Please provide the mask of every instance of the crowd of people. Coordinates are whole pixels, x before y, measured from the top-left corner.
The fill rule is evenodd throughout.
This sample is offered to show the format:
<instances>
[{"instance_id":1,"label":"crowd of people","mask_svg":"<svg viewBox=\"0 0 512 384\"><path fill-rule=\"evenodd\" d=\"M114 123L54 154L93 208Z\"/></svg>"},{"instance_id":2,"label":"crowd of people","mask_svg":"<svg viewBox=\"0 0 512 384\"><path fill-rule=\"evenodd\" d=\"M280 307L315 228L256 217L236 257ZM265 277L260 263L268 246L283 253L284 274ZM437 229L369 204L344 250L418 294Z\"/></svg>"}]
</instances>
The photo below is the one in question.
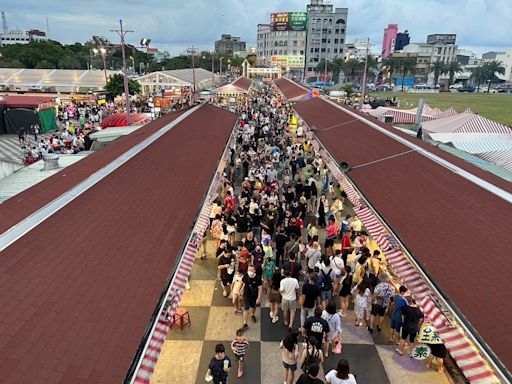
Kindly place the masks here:
<instances>
[{"instance_id":1,"label":"crowd of people","mask_svg":"<svg viewBox=\"0 0 512 384\"><path fill-rule=\"evenodd\" d=\"M235 144L232 148L220 197L213 205L210 216L210 233L216 244L216 254L224 298L232 301L234 314L241 316L240 327L231 346L238 362L238 378L244 375L244 357L250 346L243 333L258 322L255 309L267 301L270 308L270 316L274 325L281 320L290 333L280 342L286 384L295 382L295 372L300 368L302 372L296 383L322 383L318 375L324 359L332 353L340 353L342 349L342 334L345 320L352 300L356 319L353 326L364 327L370 332L381 332L387 312L391 315L392 342L397 344L397 354L411 353L423 316L404 286L397 289L389 281L384 256L378 250L370 251L366 244L369 238L360 219L349 214L346 205L346 196L310 143L302 135L290 134L288 123L292 112L288 103L280 97L276 89L261 86L238 105L239 125ZM231 362L225 355L225 346L218 344L208 372L214 383L225 383ZM348 361L341 358L336 369L325 373L326 383L356 383L355 377L350 373ZM300 354L299 340L304 340L304 345Z\"/></svg>"}]
</instances>

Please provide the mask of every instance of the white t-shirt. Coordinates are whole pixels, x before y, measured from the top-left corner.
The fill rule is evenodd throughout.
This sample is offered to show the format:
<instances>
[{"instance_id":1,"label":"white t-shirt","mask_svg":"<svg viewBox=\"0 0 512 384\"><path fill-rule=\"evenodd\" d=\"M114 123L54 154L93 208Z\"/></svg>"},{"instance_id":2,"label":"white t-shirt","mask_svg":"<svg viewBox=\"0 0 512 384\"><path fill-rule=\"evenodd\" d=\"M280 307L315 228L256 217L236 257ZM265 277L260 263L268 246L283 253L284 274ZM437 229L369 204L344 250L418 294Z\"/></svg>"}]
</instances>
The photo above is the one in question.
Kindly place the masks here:
<instances>
[{"instance_id":1,"label":"white t-shirt","mask_svg":"<svg viewBox=\"0 0 512 384\"><path fill-rule=\"evenodd\" d=\"M287 277L287 278L282 279L280 283L280 289L282 296L283 299L291 301L296 300L297 296L295 291L299 289L299 285L297 279L291 277Z\"/></svg>"},{"instance_id":2,"label":"white t-shirt","mask_svg":"<svg viewBox=\"0 0 512 384\"><path fill-rule=\"evenodd\" d=\"M332 384L357 384L355 377L351 374L348 375L348 379L342 379L338 378L336 374L336 370L331 370L331 371L327 373L325 377L326 381L327 381Z\"/></svg>"}]
</instances>

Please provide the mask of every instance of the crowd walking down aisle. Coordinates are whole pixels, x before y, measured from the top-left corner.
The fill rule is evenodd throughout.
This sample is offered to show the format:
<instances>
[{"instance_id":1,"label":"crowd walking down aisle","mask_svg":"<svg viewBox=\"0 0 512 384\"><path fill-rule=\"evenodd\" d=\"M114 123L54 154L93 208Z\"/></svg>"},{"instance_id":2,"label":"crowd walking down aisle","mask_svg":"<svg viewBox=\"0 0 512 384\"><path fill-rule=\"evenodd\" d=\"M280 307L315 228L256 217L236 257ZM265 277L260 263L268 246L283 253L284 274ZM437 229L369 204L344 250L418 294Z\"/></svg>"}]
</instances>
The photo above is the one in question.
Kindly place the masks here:
<instances>
[{"instance_id":1,"label":"crowd walking down aisle","mask_svg":"<svg viewBox=\"0 0 512 384\"><path fill-rule=\"evenodd\" d=\"M184 329L174 328L169 334L152 379L152 383L234 383L330 383L334 384L415 382L419 383L447 383L442 364L445 351L442 347L432 348L436 358L423 361L409 358L422 322L422 313L404 288L393 284L385 266L385 257L353 211L346 195L305 136L302 127L290 131L289 124L292 109L275 88L261 85L239 100L237 110L239 121L221 189L211 211L208 233L198 254L190 276L190 289L185 292L181 304L189 312L192 326Z\"/></svg>"}]
</instances>

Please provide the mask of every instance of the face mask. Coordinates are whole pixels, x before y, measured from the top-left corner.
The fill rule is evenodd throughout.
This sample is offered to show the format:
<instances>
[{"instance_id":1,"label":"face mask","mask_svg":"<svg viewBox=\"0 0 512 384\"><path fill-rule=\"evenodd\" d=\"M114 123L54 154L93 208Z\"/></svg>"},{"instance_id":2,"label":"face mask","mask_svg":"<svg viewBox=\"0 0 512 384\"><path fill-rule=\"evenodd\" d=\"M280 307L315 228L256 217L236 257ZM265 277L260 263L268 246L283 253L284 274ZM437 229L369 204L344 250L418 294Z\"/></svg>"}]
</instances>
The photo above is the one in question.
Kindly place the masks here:
<instances>
[{"instance_id":1,"label":"face mask","mask_svg":"<svg viewBox=\"0 0 512 384\"><path fill-rule=\"evenodd\" d=\"M250 278L254 278L256 274L255 272L248 272L248 275Z\"/></svg>"}]
</instances>

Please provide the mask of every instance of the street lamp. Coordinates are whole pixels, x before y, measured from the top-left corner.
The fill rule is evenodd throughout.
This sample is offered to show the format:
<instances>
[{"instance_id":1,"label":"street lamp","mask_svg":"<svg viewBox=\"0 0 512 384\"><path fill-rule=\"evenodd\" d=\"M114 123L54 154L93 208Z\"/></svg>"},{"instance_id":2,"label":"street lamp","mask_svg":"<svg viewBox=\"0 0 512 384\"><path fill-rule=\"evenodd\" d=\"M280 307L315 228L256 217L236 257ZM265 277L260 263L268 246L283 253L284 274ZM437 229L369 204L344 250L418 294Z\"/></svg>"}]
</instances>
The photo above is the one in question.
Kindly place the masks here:
<instances>
[{"instance_id":1,"label":"street lamp","mask_svg":"<svg viewBox=\"0 0 512 384\"><path fill-rule=\"evenodd\" d=\"M100 54L102 58L105 81L107 84L108 80L106 68L106 55L107 51L104 47L100 47L100 49L94 48L93 47L92 52L96 55ZM92 66L92 58L91 60L91 68Z\"/></svg>"},{"instance_id":2,"label":"street lamp","mask_svg":"<svg viewBox=\"0 0 512 384\"><path fill-rule=\"evenodd\" d=\"M130 105L130 98L128 80L126 66L124 40L126 34L134 30L123 30L122 20L120 18L119 22L120 26L120 30L111 30L111 32L115 32L119 35L121 40L122 56L123 71L124 79L124 89L126 105L127 122L127 126L131 126Z\"/></svg>"},{"instance_id":3,"label":"street lamp","mask_svg":"<svg viewBox=\"0 0 512 384\"><path fill-rule=\"evenodd\" d=\"M223 57L220 57L220 63L219 76L222 83L222 65Z\"/></svg>"}]
</instances>

